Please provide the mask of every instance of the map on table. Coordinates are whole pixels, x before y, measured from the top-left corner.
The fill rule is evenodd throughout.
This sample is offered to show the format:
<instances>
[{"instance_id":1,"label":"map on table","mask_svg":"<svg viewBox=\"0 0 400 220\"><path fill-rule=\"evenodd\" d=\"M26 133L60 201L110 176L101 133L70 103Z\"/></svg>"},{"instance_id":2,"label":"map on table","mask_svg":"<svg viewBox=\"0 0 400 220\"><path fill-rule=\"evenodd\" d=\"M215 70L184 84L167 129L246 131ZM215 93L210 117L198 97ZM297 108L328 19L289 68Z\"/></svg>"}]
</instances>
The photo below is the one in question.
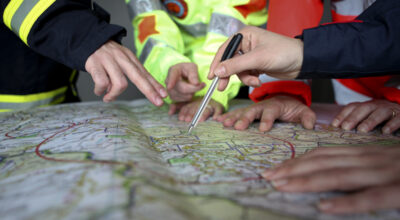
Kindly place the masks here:
<instances>
[{"instance_id":1,"label":"map on table","mask_svg":"<svg viewBox=\"0 0 400 220\"><path fill-rule=\"evenodd\" d=\"M176 116L168 116L166 107L156 108L144 101L134 102L121 102L112 104L90 103L63 105L17 112L0 114L0 215L2 219L204 219L294 219L298 218L327 219L399 219L399 211L388 211L363 215L337 216L322 214L317 211L315 204L319 199L338 195L334 193L289 194L277 192L260 175L264 170L282 161L302 154L315 147L345 144L361 145L378 143L383 145L400 143L400 138L395 136L381 136L377 134L357 134L353 132L346 132L322 125L317 125L314 131L306 131L299 125L283 123L276 124L271 132L261 133L254 127L246 131L237 131L225 128L219 123L211 121L200 123L191 136L187 134L188 124L178 121Z\"/></svg>"}]
</instances>

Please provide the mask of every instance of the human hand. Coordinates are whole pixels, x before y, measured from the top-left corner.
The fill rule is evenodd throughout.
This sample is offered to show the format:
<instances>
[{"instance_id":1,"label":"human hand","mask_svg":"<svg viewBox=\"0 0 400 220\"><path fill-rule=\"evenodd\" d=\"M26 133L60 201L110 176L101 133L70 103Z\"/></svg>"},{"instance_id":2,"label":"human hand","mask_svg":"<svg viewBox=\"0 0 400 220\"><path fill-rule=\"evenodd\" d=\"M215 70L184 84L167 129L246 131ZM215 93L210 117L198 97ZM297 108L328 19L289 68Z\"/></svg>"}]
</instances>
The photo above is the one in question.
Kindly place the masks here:
<instances>
[{"instance_id":1,"label":"human hand","mask_svg":"<svg viewBox=\"0 0 400 220\"><path fill-rule=\"evenodd\" d=\"M170 98L174 101L179 102L183 102L190 101L195 93L205 87L205 83L200 83L198 77L198 72L197 65L193 63L180 63L170 67L166 81L165 81Z\"/></svg>"},{"instance_id":2,"label":"human hand","mask_svg":"<svg viewBox=\"0 0 400 220\"><path fill-rule=\"evenodd\" d=\"M332 126L336 127L340 127L346 130L350 130L356 127L359 132L368 132L374 129L376 126L385 121L387 121L381 131L385 134L390 134L400 128L400 106L399 104L384 100L371 100L373 101L352 103L345 106L339 114L335 118L332 122Z\"/></svg>"},{"instance_id":3,"label":"human hand","mask_svg":"<svg viewBox=\"0 0 400 220\"><path fill-rule=\"evenodd\" d=\"M218 117L217 120L227 127L233 127L238 130L243 130L249 127L249 125L256 119L261 119L259 130L263 132L268 131L272 128L274 121L277 119L287 122L301 122L304 127L311 130L314 126L316 119L316 115L309 107L298 100L292 97L284 95L279 95L263 101L256 103L244 108L234 110Z\"/></svg>"},{"instance_id":4,"label":"human hand","mask_svg":"<svg viewBox=\"0 0 400 220\"><path fill-rule=\"evenodd\" d=\"M353 193L319 202L318 207L324 212L338 214L367 212L386 209L400 209L400 145L396 146L344 147L321 147L295 159L288 160L274 168L268 170L262 175L268 180L272 181L272 183L277 190L288 192L318 192L338 190L345 191L350 191Z\"/></svg>"},{"instance_id":5,"label":"human hand","mask_svg":"<svg viewBox=\"0 0 400 220\"><path fill-rule=\"evenodd\" d=\"M220 63L221 58L231 38L220 47L211 65L208 77L210 80L216 76L221 77L218 89L221 91L225 89L229 81L229 77L234 74L237 74L239 78L244 84L255 87L261 85L257 75L265 73L273 77L283 79L293 79L297 77L301 68L303 60L303 43L300 39L291 38L258 28L248 26L239 31L243 36L242 42L238 49L245 54L239 55Z\"/></svg>"},{"instance_id":6,"label":"human hand","mask_svg":"<svg viewBox=\"0 0 400 220\"><path fill-rule=\"evenodd\" d=\"M172 104L170 105L169 114L170 115L174 114L178 109L179 111L178 120L183 121L190 122L193 118L197 111L200 105L202 100L198 99L187 103L180 103ZM199 122L205 121L208 117L213 116L213 119L215 119L220 115L223 113L224 109L223 105L218 102L211 99L209 103L199 120Z\"/></svg>"},{"instance_id":7,"label":"human hand","mask_svg":"<svg viewBox=\"0 0 400 220\"><path fill-rule=\"evenodd\" d=\"M128 77L137 87L154 105L161 106L163 103L162 98L167 97L167 93L163 86L156 81L146 70L130 50L113 41L109 41L92 54L87 60L85 66L86 71L91 75L95 84L94 93L99 96L106 92L103 98L103 102L108 102L113 101L127 88L128 84L126 77Z\"/></svg>"}]
</instances>

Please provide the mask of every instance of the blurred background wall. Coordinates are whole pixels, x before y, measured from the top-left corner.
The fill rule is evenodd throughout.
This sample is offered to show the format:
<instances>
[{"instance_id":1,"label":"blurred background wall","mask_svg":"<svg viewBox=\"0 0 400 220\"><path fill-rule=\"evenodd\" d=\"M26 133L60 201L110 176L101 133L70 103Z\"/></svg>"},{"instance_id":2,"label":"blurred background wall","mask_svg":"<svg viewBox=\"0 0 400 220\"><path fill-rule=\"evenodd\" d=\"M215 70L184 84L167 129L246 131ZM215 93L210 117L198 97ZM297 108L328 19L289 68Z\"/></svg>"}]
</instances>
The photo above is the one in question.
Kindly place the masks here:
<instances>
[{"instance_id":1,"label":"blurred background wall","mask_svg":"<svg viewBox=\"0 0 400 220\"><path fill-rule=\"evenodd\" d=\"M124 0L94 0L96 2L108 11L111 15L111 23L116 24L123 26L127 29L128 33L127 37L123 38L122 44L134 51L133 40L133 31L131 23L128 15L128 11ZM332 86L329 80L322 79L318 80L313 80L312 86L313 96L313 102L333 102L333 95ZM78 91L82 101L99 101L103 99L97 96L93 93L94 85L90 75L85 72L81 72L78 80L77 85ZM123 94L119 96L118 100L132 100L141 98L145 98L136 87L131 83L130 83L128 88ZM327 22L331 21L330 8L330 0L325 0L325 11L321 23Z\"/></svg>"}]
</instances>

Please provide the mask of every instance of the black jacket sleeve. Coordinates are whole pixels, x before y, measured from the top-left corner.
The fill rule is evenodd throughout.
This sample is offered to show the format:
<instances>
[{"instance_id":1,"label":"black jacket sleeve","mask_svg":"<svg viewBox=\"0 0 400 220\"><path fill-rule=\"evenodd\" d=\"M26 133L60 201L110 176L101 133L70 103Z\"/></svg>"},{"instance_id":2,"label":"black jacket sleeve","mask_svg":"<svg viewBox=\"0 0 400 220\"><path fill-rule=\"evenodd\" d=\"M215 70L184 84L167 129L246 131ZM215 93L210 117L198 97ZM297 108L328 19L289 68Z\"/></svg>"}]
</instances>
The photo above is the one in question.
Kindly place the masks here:
<instances>
[{"instance_id":1,"label":"black jacket sleeve","mask_svg":"<svg viewBox=\"0 0 400 220\"><path fill-rule=\"evenodd\" d=\"M387 75L400 74L400 1L396 0L377 0L354 21L347 23L340 23L323 25L315 28L304 30L302 37L304 44L304 60L299 79L320 78L348 78Z\"/></svg>"},{"instance_id":2,"label":"black jacket sleeve","mask_svg":"<svg viewBox=\"0 0 400 220\"><path fill-rule=\"evenodd\" d=\"M30 31L27 39L27 43L30 48L40 54L50 58L71 68L75 69L84 70L87 58L105 43L110 40L114 40L118 42L126 35L126 30L119 26L109 24L109 16L105 14L105 10L100 10L99 7L93 6L90 0L57 0L40 15L33 25ZM2 10L4 11L5 6L9 1L2 0ZM23 0L27 2L32 0Z\"/></svg>"}]
</instances>

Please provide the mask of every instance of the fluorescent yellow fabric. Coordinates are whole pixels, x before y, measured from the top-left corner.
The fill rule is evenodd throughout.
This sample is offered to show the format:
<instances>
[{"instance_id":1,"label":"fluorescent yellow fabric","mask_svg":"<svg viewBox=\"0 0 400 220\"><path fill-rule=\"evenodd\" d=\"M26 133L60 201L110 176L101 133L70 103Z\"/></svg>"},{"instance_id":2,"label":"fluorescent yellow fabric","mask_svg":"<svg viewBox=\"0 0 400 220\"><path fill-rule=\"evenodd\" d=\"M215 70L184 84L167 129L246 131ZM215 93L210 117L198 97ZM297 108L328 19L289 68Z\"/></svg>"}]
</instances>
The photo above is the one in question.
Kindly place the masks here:
<instances>
[{"instance_id":1,"label":"fluorescent yellow fabric","mask_svg":"<svg viewBox=\"0 0 400 220\"><path fill-rule=\"evenodd\" d=\"M56 0L39 0L35 1L31 0L10 0L4 11L3 16L3 20L6 26L19 36L24 43L28 45L27 39L33 26L37 20ZM14 25L14 27L12 23L18 21ZM22 10L18 9L22 8Z\"/></svg>"},{"instance_id":2,"label":"fluorescent yellow fabric","mask_svg":"<svg viewBox=\"0 0 400 220\"><path fill-rule=\"evenodd\" d=\"M5 9L3 15L3 20L5 25L10 29L11 29L11 22L14 15L17 10L23 2L23 0L11 0Z\"/></svg>"},{"instance_id":3,"label":"fluorescent yellow fabric","mask_svg":"<svg viewBox=\"0 0 400 220\"><path fill-rule=\"evenodd\" d=\"M64 101L66 97L66 93L68 88L67 86L54 90L35 94L23 95L0 95L0 112L10 111L20 109L26 109L34 107L41 107L60 103Z\"/></svg>"},{"instance_id":4,"label":"fluorescent yellow fabric","mask_svg":"<svg viewBox=\"0 0 400 220\"><path fill-rule=\"evenodd\" d=\"M136 13L132 23L135 31L135 43L137 51L137 55L143 57L142 53L149 40L153 42L154 46L144 61L144 65L155 78L163 85L168 73L169 68L176 64L184 62L192 62L198 65L199 75L200 80L208 85L205 88L195 94L196 97L204 96L211 83L207 78L211 62L217 50L221 44L227 40L229 35L236 32L245 25L250 25L259 26L267 22L267 13L266 9L248 14L245 18L234 6L246 5L250 0L185 0L187 7L187 15L183 18L179 18L169 11L164 9L148 10L143 13ZM212 98L221 103L226 109L228 106L228 101L236 96L241 84L236 76L231 78L230 82L227 88L224 92L215 91ZM139 26L142 20L149 16L156 16L155 30L159 33L150 35L143 43L138 39L139 31ZM218 17L232 21L229 28L233 29L232 33L224 33L224 30L217 31L213 31L213 20ZM130 6L136 2L140 4L141 1L127 1ZM154 1L150 0L144 1L150 4L156 5ZM222 26L226 26L228 24L222 24ZM227 27L220 27L222 29Z\"/></svg>"},{"instance_id":5,"label":"fluorescent yellow fabric","mask_svg":"<svg viewBox=\"0 0 400 220\"><path fill-rule=\"evenodd\" d=\"M151 39L157 43L152 48L144 64L145 68L149 71L158 82L165 86L165 80L168 74L169 67L179 63L187 62L191 62L190 59L183 55L184 53L184 43L179 29L176 25L170 18L168 14L163 11L155 11L143 14L134 18L133 25L137 28L140 23L146 16L155 15L157 27L156 28L158 32L163 33L151 35ZM148 39L142 43L140 41L138 36L139 32L135 30L135 42L138 58L142 55L144 46L148 43ZM169 98L167 101L170 102Z\"/></svg>"},{"instance_id":6,"label":"fluorescent yellow fabric","mask_svg":"<svg viewBox=\"0 0 400 220\"><path fill-rule=\"evenodd\" d=\"M55 1L56 0L41 0L36 4L25 18L23 22L19 31L19 35L21 39L24 43L28 45L27 40L29 34L31 29L41 14L51 6Z\"/></svg>"}]
</instances>

